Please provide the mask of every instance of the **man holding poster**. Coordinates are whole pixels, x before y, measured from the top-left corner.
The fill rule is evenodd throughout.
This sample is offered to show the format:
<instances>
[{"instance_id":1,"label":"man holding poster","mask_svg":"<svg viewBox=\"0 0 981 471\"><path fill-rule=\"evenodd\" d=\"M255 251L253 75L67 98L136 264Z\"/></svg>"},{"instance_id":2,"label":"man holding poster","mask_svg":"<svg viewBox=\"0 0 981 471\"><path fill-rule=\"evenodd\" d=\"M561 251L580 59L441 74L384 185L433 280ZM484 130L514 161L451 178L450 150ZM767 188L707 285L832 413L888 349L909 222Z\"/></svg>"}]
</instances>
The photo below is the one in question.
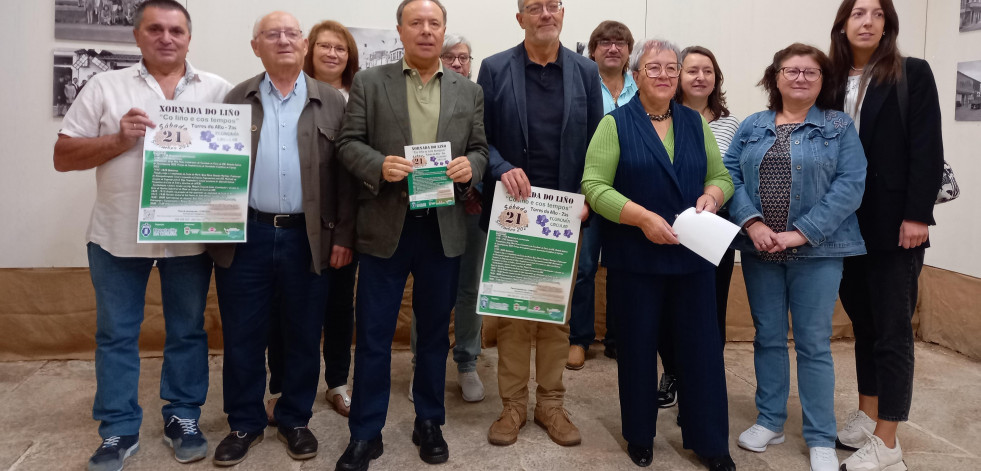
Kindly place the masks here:
<instances>
[{"instance_id":1,"label":"man holding poster","mask_svg":"<svg viewBox=\"0 0 981 471\"><path fill-rule=\"evenodd\" d=\"M391 346L407 276L413 274L413 307L418 335L413 393L416 416L412 440L420 447L420 457L427 463L444 463L450 454L439 429L445 422L444 393L449 321L456 294L460 255L465 251L466 239L464 201L466 192L483 176L487 151L483 125L483 99L480 88L459 74L443 71L440 59L445 30L445 9L438 0L402 0L397 11L398 30L406 52L401 62L366 69L355 75L339 145L342 162L362 181L357 224L357 251L361 254L356 313L357 344L355 354L353 395L349 422L351 441L337 463L338 470L362 470L383 452L381 432L386 420L391 383ZM425 185L435 196L427 201L411 190L406 177L438 161L449 187L431 180ZM440 201L445 190L452 195L449 206Z\"/></svg>"},{"instance_id":2,"label":"man holding poster","mask_svg":"<svg viewBox=\"0 0 981 471\"><path fill-rule=\"evenodd\" d=\"M176 460L186 462L204 459L208 446L196 423L208 391L208 348L203 316L213 265L202 244L137 244L143 147L147 129L157 125L147 117L148 103L160 100L179 102L220 102L232 86L224 79L194 68L185 60L191 36L190 15L180 3L172 0L149 0L138 8L134 23L134 35L143 57L138 65L93 76L68 112L54 149L54 166L57 171L96 169L97 192L88 232L88 260L96 298L96 390L93 411L103 443L89 460L89 470L120 469L125 459L137 450L143 413L137 401L140 363L138 341L143 316L147 280L155 262L159 271L167 334L160 388L161 398L167 402L162 411L165 424L165 441L174 448Z\"/></svg>"},{"instance_id":3,"label":"man holding poster","mask_svg":"<svg viewBox=\"0 0 981 471\"><path fill-rule=\"evenodd\" d=\"M567 192L579 192L588 142L603 114L603 106L599 72L596 63L563 47L558 39L564 17L563 2L548 0L519 0L518 23L525 32L525 40L515 47L487 58L481 66L478 81L487 97L485 121L490 149L488 171L485 177L482 227L487 228L497 181L501 182L509 195L518 200L530 198L532 186ZM536 376L538 387L536 394L535 422L546 429L551 439L563 446L578 445L581 440L579 431L569 419L563 405L565 388L561 380L569 349L569 323L557 324L500 318L498 335L498 381L504 408L500 417L490 428L487 439L494 445L510 445L517 440L519 429L526 422L532 336L536 343Z\"/></svg>"}]
</instances>

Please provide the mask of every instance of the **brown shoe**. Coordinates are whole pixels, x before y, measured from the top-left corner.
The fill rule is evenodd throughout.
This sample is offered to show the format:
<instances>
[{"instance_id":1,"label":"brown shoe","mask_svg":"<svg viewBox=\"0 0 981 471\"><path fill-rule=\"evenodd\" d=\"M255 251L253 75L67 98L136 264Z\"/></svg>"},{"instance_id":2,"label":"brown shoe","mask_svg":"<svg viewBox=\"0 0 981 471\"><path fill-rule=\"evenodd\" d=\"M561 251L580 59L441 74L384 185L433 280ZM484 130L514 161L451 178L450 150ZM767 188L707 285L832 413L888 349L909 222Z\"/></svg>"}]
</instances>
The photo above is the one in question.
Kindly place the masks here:
<instances>
[{"instance_id":1,"label":"brown shoe","mask_svg":"<svg viewBox=\"0 0 981 471\"><path fill-rule=\"evenodd\" d=\"M489 443L499 446L505 446L513 444L516 442L520 428L526 424L526 406L517 405L509 403L506 403L500 417L491 426L488 433L488 439Z\"/></svg>"},{"instance_id":2,"label":"brown shoe","mask_svg":"<svg viewBox=\"0 0 981 471\"><path fill-rule=\"evenodd\" d=\"M585 357L585 350L582 346L576 345L570 345L566 368L572 370L579 370L584 367Z\"/></svg>"},{"instance_id":3,"label":"brown shoe","mask_svg":"<svg viewBox=\"0 0 981 471\"><path fill-rule=\"evenodd\" d=\"M336 412L345 417L349 417L351 400L350 396L347 390L347 386L345 385L328 390L325 395L328 403L331 404Z\"/></svg>"},{"instance_id":4,"label":"brown shoe","mask_svg":"<svg viewBox=\"0 0 981 471\"><path fill-rule=\"evenodd\" d=\"M275 407L279 397L273 397L267 400L265 409L267 416L268 425L273 426L277 426L277 423L274 414Z\"/></svg>"},{"instance_id":5,"label":"brown shoe","mask_svg":"<svg viewBox=\"0 0 981 471\"><path fill-rule=\"evenodd\" d=\"M534 413L534 422L546 430L549 437L556 443L562 446L572 446L581 444L581 436L579 430L571 421L568 414L562 406L544 406L536 405Z\"/></svg>"}]
</instances>

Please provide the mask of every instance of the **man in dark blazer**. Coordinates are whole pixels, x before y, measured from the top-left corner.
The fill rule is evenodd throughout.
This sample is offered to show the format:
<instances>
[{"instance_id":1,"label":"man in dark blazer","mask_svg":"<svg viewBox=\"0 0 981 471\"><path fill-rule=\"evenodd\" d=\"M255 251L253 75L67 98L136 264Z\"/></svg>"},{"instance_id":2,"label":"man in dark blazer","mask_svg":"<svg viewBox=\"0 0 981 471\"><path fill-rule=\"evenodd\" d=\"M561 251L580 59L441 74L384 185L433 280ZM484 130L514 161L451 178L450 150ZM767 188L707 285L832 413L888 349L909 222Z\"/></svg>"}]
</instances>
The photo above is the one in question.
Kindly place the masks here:
<instances>
[{"instance_id":1,"label":"man in dark blazer","mask_svg":"<svg viewBox=\"0 0 981 471\"><path fill-rule=\"evenodd\" d=\"M383 452L381 433L387 413L390 390L391 347L407 275L414 275L413 304L418 335L413 393L416 416L412 438L420 448L420 458L429 463L446 462L449 453L439 427L445 422L444 393L449 320L455 297L460 256L465 250L465 192L480 179L486 164L487 149L483 126L483 100L480 88L456 72L443 69L439 58L445 33L446 10L437 0L403 0L397 10L398 27L405 53L403 60L356 73L339 142L341 162L363 183L359 199L356 250L361 254L356 310L356 344L352 403L349 421L351 441L335 467L340 470L362 470ZM455 205L410 211L407 177L414 167L404 156L404 146L449 141L453 157L445 173L454 181Z\"/></svg>"},{"instance_id":2,"label":"man in dark blazer","mask_svg":"<svg viewBox=\"0 0 981 471\"><path fill-rule=\"evenodd\" d=\"M481 64L478 81L485 95L485 126L490 147L488 170L484 183L485 203L481 223L486 230L496 183L499 179L510 195L523 199L530 195L530 185L579 193L588 143L603 113L599 72L596 63L561 46L559 40L564 14L562 3L554 0L522 0L516 18L525 33L525 40L515 47L489 57ZM536 378L538 385L534 418L536 423L545 428L553 441L564 446L580 444L579 430L570 421L563 405L564 391L562 376L569 348L569 326L500 318L498 335L498 377L504 412L489 430L488 439L494 445L509 445L517 440L518 430L526 421L532 332L536 332Z\"/></svg>"},{"instance_id":3,"label":"man in dark blazer","mask_svg":"<svg viewBox=\"0 0 981 471\"><path fill-rule=\"evenodd\" d=\"M281 399L277 401L274 413L280 439L287 444L287 453L296 460L315 457L319 443L307 427L318 386L320 369L320 338L328 288L327 266L340 267L350 262L353 243L356 182L337 160L334 143L344 115L343 96L333 88L302 73L302 64L308 46L295 17L283 12L273 12L254 25L252 47L266 71L236 86L226 97L226 102L251 105L252 135L247 242L240 244L211 244L208 249L216 264L216 283L225 347L223 371L224 407L232 432L216 447L214 463L226 467L244 460L249 448L262 440L267 421L263 400L266 384L265 354L273 293L280 293L283 341L286 346Z\"/></svg>"}]
</instances>

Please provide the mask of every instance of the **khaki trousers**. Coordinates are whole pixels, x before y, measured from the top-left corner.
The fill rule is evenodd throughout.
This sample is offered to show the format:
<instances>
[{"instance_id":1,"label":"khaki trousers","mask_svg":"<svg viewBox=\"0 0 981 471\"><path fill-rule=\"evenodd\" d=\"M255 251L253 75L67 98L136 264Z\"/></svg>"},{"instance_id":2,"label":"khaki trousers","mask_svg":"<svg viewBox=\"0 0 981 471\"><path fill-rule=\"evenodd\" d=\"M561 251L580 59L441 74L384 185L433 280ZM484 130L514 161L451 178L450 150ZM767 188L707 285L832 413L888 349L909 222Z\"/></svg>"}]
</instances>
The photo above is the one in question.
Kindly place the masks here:
<instances>
[{"instance_id":1,"label":"khaki trousers","mask_svg":"<svg viewBox=\"0 0 981 471\"><path fill-rule=\"evenodd\" d=\"M563 325L507 318L498 318L498 352L499 356L498 373L499 392L504 404L512 403L526 407L528 402L528 385L530 378L530 366L532 339L535 339L536 351L536 400L540 406L562 406L565 389L562 380L562 376L568 356L569 346L569 323Z\"/></svg>"}]
</instances>

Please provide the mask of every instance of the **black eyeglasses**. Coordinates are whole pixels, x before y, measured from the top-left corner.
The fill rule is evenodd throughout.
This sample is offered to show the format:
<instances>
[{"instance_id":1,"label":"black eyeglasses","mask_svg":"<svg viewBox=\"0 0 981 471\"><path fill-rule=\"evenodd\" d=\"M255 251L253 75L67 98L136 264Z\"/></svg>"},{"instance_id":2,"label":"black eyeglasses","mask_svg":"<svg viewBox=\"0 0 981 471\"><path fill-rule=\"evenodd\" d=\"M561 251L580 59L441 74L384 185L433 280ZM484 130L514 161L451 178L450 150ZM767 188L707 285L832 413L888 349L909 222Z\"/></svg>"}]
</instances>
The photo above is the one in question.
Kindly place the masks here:
<instances>
[{"instance_id":1,"label":"black eyeglasses","mask_svg":"<svg viewBox=\"0 0 981 471\"><path fill-rule=\"evenodd\" d=\"M805 80L809 82L814 82L821 78L822 74L822 70L819 68L804 68L804 69L793 67L784 67L779 69L788 80L793 81L797 79L802 73Z\"/></svg>"},{"instance_id":2,"label":"black eyeglasses","mask_svg":"<svg viewBox=\"0 0 981 471\"><path fill-rule=\"evenodd\" d=\"M452 64L455 60L459 60L462 65L464 65L470 62L472 58L472 56L465 54L456 55L450 54L444 54L440 56L440 57L443 62L447 64Z\"/></svg>"},{"instance_id":3,"label":"black eyeglasses","mask_svg":"<svg viewBox=\"0 0 981 471\"><path fill-rule=\"evenodd\" d=\"M642 66L649 78L657 78L663 73L670 78L676 78L680 76L681 70L681 63L670 63L663 65L656 63L649 63Z\"/></svg>"}]
</instances>

